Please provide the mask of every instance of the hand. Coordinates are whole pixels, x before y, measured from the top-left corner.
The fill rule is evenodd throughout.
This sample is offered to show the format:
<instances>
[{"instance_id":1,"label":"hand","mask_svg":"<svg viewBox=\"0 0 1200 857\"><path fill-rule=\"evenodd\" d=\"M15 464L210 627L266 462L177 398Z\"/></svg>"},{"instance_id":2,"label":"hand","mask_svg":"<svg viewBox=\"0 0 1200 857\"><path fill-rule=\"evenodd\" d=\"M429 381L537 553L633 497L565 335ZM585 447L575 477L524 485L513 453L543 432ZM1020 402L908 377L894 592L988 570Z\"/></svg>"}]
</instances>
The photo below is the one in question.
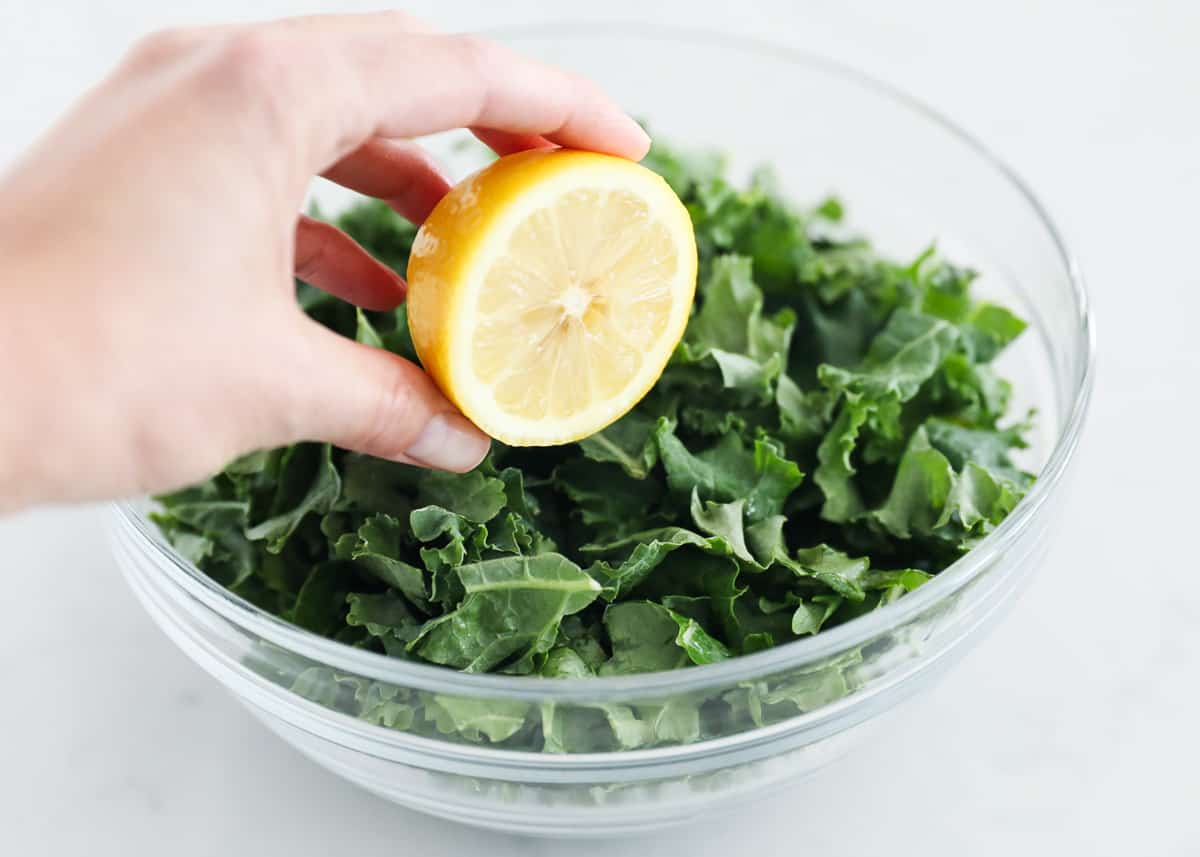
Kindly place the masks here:
<instances>
[{"instance_id":1,"label":"hand","mask_svg":"<svg viewBox=\"0 0 1200 857\"><path fill-rule=\"evenodd\" d=\"M449 187L423 150L404 138L467 125L499 153L551 143L640 158L649 146L645 134L592 84L472 36L434 34L400 14L298 18L261 24L163 32L146 38L0 181L0 507L163 490L200 478L241 452L306 439L327 441L384 458L461 471L478 464L489 443L412 363L333 334L304 317L294 302L293 275L369 309L387 309L403 301L405 283L339 230L297 215L313 173L389 202L403 215L419 223Z\"/></svg>"}]
</instances>

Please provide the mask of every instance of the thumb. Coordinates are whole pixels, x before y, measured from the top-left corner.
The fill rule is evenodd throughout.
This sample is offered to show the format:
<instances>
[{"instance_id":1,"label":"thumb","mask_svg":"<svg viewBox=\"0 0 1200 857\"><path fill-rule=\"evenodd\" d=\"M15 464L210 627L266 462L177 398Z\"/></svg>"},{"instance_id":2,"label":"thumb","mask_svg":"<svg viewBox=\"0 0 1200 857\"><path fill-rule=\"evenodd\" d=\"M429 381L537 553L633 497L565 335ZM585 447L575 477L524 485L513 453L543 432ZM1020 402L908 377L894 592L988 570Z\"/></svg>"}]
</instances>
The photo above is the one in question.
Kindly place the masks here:
<instances>
[{"instance_id":1,"label":"thumb","mask_svg":"<svg viewBox=\"0 0 1200 857\"><path fill-rule=\"evenodd\" d=\"M430 378L418 366L385 350L360 344L304 319L304 357L291 389L292 430L297 438L320 440L385 459L462 473L476 467L487 453L491 440L469 421L440 392Z\"/></svg>"}]
</instances>

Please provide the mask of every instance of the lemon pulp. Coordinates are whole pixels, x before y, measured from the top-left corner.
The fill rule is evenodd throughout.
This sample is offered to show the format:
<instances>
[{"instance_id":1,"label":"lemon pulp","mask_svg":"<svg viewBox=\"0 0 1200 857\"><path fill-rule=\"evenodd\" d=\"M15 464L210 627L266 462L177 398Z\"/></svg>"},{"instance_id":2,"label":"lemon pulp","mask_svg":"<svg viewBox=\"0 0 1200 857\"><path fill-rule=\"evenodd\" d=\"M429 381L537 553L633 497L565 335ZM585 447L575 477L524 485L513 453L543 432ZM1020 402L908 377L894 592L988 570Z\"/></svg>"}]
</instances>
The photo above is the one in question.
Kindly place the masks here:
<instances>
[{"instance_id":1,"label":"lemon pulp","mask_svg":"<svg viewBox=\"0 0 1200 857\"><path fill-rule=\"evenodd\" d=\"M500 160L451 191L425 223L414 245L409 268L410 324L419 356L448 397L485 431L512 445L541 445L573 441L603 428L635 405L659 377L686 324L695 287L696 253L689 215L662 178L635 164L610 156L561 150L524 153Z\"/></svg>"}]
</instances>

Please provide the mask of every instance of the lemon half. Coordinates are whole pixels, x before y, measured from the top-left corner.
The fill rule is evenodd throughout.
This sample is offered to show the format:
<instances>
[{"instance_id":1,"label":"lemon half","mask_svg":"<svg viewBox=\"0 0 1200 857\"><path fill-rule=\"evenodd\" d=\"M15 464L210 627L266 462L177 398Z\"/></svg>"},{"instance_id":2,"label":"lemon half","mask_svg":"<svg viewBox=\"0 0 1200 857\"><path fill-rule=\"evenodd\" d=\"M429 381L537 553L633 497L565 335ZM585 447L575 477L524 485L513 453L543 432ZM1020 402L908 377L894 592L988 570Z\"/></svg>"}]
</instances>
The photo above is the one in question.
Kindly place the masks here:
<instances>
[{"instance_id":1,"label":"lemon half","mask_svg":"<svg viewBox=\"0 0 1200 857\"><path fill-rule=\"evenodd\" d=\"M697 259L693 228L685 207L661 176L633 162L612 156L569 149L520 152L500 159L453 188L436 207L415 237L407 270L409 324L419 358L446 396L483 431L509 445L560 445L595 433L630 410L654 385L684 331L694 296Z\"/></svg>"}]
</instances>

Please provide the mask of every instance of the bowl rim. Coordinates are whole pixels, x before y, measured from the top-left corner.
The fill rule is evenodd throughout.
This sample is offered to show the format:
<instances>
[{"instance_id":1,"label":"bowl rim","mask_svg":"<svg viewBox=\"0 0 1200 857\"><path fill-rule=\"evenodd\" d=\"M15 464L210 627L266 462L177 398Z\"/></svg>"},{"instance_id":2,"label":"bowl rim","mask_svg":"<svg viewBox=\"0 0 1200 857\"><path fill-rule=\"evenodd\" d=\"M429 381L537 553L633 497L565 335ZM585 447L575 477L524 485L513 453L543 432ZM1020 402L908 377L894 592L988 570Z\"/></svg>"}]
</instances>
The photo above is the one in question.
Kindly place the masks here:
<instances>
[{"instance_id":1,"label":"bowl rim","mask_svg":"<svg viewBox=\"0 0 1200 857\"><path fill-rule=\"evenodd\" d=\"M727 661L670 671L621 676L547 680L541 677L465 673L432 664L404 660L356 648L309 632L261 609L216 583L161 539L134 499L112 503L118 519L131 526L173 571L172 580L190 595L247 631L323 665L392 684L438 693L539 702L584 702L617 697L645 697L690 692L756 678L785 669L821 664L902 624L965 587L1013 544L1060 482L1077 447L1091 396L1095 370L1095 330L1081 268L1047 209L1020 176L984 144L935 109L893 85L838 60L766 39L696 28L624 22L557 21L550 23L485 31L485 35L502 40L556 37L580 40L616 36L649 41L689 43L763 55L824 72L889 99L940 128L976 154L1018 192L1049 237L1070 281L1077 328L1083 333L1082 368L1062 428L1032 489L996 529L925 585L890 604L821 633Z\"/></svg>"}]
</instances>

